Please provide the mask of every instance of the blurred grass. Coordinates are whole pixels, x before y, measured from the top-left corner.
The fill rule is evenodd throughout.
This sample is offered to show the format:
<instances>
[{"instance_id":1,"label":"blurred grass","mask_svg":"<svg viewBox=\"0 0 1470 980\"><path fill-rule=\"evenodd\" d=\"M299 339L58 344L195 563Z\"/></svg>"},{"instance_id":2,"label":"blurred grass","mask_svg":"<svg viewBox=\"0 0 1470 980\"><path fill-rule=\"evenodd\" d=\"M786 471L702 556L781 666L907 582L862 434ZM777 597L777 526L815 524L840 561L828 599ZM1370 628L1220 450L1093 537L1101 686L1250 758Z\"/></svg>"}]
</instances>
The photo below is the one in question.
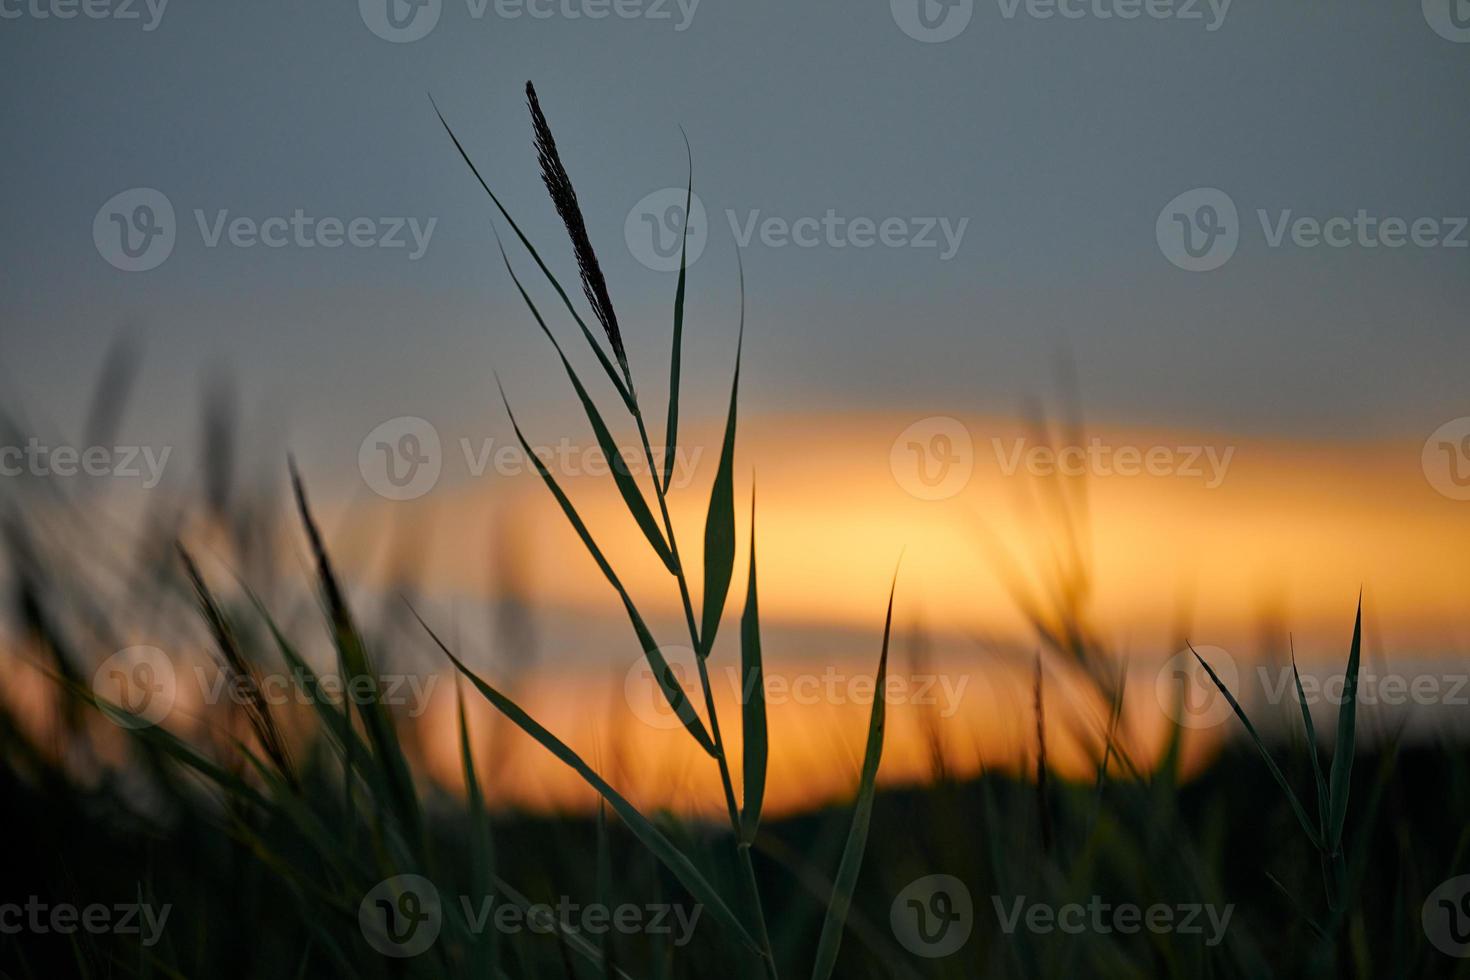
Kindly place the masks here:
<instances>
[{"instance_id":1,"label":"blurred grass","mask_svg":"<svg viewBox=\"0 0 1470 980\"><path fill-rule=\"evenodd\" d=\"M613 473L621 498L678 588L699 670L705 715L668 668L646 623L553 474L537 469L621 602L665 698L720 771L727 825L638 811L590 764L517 706L512 685L520 649L494 651L512 683L492 686L453 652L456 642L360 620L308 502L305 479L291 466L296 515L288 533L270 496L250 501L236 492L233 402L215 395L203 409L205 470L194 500L158 498L139 535L110 534L85 495L48 483L22 484L3 501L13 661L41 667L51 686L23 720L13 691L0 700L0 786L7 853L0 902L166 902L175 910L157 946L124 934L0 934L0 969L7 977L725 977L776 974L855 977L1408 977L1470 974L1428 945L1418 919L1424 895L1470 862L1470 768L1462 746L1400 748L1393 737L1359 748L1351 711L1340 715L1330 780L1322 774L1309 714L1305 744L1269 745L1254 728L1193 781L1180 780L1181 729L1155 761L1142 759L1122 705L1126 673L1089 624L1086 487L1062 478L1039 487L1040 510L1058 523L1053 580L1034 591L1009 578L1043 651L1035 656L1036 765L1028 775L955 780L944 765L940 718L932 717L933 781L925 787L878 790L885 703L876 699L853 785L857 804L777 820L763 814L766 734L754 521L740 627L743 747L738 768L723 746L706 669L734 575L734 463L742 313L724 440L706 517L700 590L687 575L668 510L669 472L648 463L655 508L629 473ZM186 727L115 728L89 681L98 657L139 632L210 650L235 679L286 670L311 689L319 672L300 651L329 639L337 676L366 685L367 699L283 709L255 699L217 705ZM648 450L643 407L569 182L533 96L539 151L612 358L477 170L473 173L570 314ZM596 815L532 814L486 806L497 767L476 768L518 736L508 725L477 733L464 710L465 694L482 697L600 794ZM697 904L704 913L687 946L652 932L587 935L477 929L458 896L514 903ZM382 701L377 680L434 642L460 672L457 737L464 796L425 776L415 723ZM1223 943L1177 932L1004 933L999 905L1086 902L1095 895L1114 903L1234 906ZM424 954L397 960L375 951L359 920L359 907L378 883L401 874L428 877L444 900L441 936ZM889 926L894 904L909 883L934 873L956 876L973 899L973 932L956 953L938 960L914 955ZM1062 711L1042 683L1048 671L1082 677L1102 708L1103 726L1072 718L1096 754L1094 779L1066 782L1048 771L1042 713ZM506 258L506 271L556 353L600 444L615 445L606 419ZM124 344L107 360L89 429L120 415L138 357ZM676 288L666 442L676 442L686 277ZM311 586L280 573L290 534L306 544ZM888 666L893 593L879 643L878 687ZM1292 788L1315 785L1319 810L1315 826ZM1068 412L1061 438L1080 440L1080 413ZM1355 677L1362 622L1346 656Z\"/></svg>"}]
</instances>

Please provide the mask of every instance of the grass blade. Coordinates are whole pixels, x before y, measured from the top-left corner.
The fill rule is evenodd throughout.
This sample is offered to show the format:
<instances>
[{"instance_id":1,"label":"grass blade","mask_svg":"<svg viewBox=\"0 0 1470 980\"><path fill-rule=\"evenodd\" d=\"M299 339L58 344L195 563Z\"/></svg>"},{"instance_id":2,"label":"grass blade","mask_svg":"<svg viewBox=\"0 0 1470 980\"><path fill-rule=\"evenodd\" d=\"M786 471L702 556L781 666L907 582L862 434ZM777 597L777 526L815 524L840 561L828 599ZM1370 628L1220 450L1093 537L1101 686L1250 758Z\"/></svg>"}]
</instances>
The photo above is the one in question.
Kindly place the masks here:
<instances>
[{"instance_id":1,"label":"grass blade","mask_svg":"<svg viewBox=\"0 0 1470 980\"><path fill-rule=\"evenodd\" d=\"M1237 717L1241 721L1272 776L1282 790L1308 838L1320 850L1324 846L1321 837L1313 827L1300 802L1266 748L1263 742L1236 699L1205 660L1188 644L1189 649L1204 668L1212 681L1225 698Z\"/></svg>"},{"instance_id":2,"label":"grass blade","mask_svg":"<svg viewBox=\"0 0 1470 980\"><path fill-rule=\"evenodd\" d=\"M292 486L298 508L317 566L318 575L345 677L350 690L368 692L366 697L353 697L377 760L383 768L393 804L411 839L420 841L421 816L411 774L391 719L382 703L378 679L371 669L365 647L353 621L310 508L299 472L292 459L289 464Z\"/></svg>"},{"instance_id":3,"label":"grass blade","mask_svg":"<svg viewBox=\"0 0 1470 980\"><path fill-rule=\"evenodd\" d=\"M865 754L851 828L834 881L833 889L820 937L812 975L815 980L827 980L835 967L848 911L864 855L875 793L875 783L881 759L885 729L886 702L885 697L886 669L891 631L893 602L896 583L896 573L889 597L879 664L877 671Z\"/></svg>"},{"instance_id":4,"label":"grass blade","mask_svg":"<svg viewBox=\"0 0 1470 980\"><path fill-rule=\"evenodd\" d=\"M475 770L462 687L456 677L456 695L458 711L460 752L465 784L469 822L471 878L475 895L492 896L494 887L493 842L482 793ZM498 930L490 929L488 939L476 934L474 938L474 976L489 977L499 967L498 946Z\"/></svg>"},{"instance_id":5,"label":"grass blade","mask_svg":"<svg viewBox=\"0 0 1470 980\"><path fill-rule=\"evenodd\" d=\"M748 844L754 841L760 821L765 786L768 751L768 737L757 589L755 530L755 502L753 488L752 495L748 586L745 609L741 621L741 656L743 800L740 824L742 842Z\"/></svg>"},{"instance_id":6,"label":"grass blade","mask_svg":"<svg viewBox=\"0 0 1470 980\"><path fill-rule=\"evenodd\" d=\"M453 654L415 611L415 615L438 647L489 702L517 726L577 773L609 803L631 832L660 860L691 894L732 930L741 941L757 952L759 947L746 929L709 882L677 847L630 803L585 763L572 749L543 727L514 702L477 676Z\"/></svg>"},{"instance_id":7,"label":"grass blade","mask_svg":"<svg viewBox=\"0 0 1470 980\"><path fill-rule=\"evenodd\" d=\"M699 638L699 655L707 658L712 650L733 572L735 542L733 488L733 459L737 420L737 402L744 323L744 287L742 270L740 276L740 309L736 359L726 424L718 469L715 477L706 518L704 544L703 610Z\"/></svg>"},{"instance_id":8,"label":"grass blade","mask_svg":"<svg viewBox=\"0 0 1470 980\"><path fill-rule=\"evenodd\" d=\"M606 458L615 483L629 511L659 558L671 574L677 574L678 568L671 551L623 457L601 415L557 341L511 267L502 245L500 253L512 280L540 328L555 349L575 390L601 449Z\"/></svg>"},{"instance_id":9,"label":"grass blade","mask_svg":"<svg viewBox=\"0 0 1470 980\"><path fill-rule=\"evenodd\" d=\"M462 158L482 188L490 198L535 262L543 275L551 285L582 332L588 344L594 351L607 376L632 414L638 411L630 390L584 320L577 312L566 292L494 192L490 188L467 153L431 96L430 101L442 125Z\"/></svg>"},{"instance_id":10,"label":"grass blade","mask_svg":"<svg viewBox=\"0 0 1470 980\"><path fill-rule=\"evenodd\" d=\"M684 227L681 242L680 260L673 315L673 325L668 409L666 431L664 469L662 479L663 492L667 493L670 487L677 444L678 418L687 263L687 246L689 211L692 201L692 154L685 134L686 154L688 161L688 181L686 187L686 203L684 211Z\"/></svg>"},{"instance_id":11,"label":"grass blade","mask_svg":"<svg viewBox=\"0 0 1470 980\"><path fill-rule=\"evenodd\" d=\"M1327 785L1320 762L1314 723L1308 705L1297 667L1293 643L1291 653L1292 670L1300 708L1304 723L1308 751L1309 751L1317 795L1317 805L1320 829L1325 838L1328 801L1329 797Z\"/></svg>"},{"instance_id":12,"label":"grass blade","mask_svg":"<svg viewBox=\"0 0 1470 980\"><path fill-rule=\"evenodd\" d=\"M576 510L525 438L516 421L502 387L500 393L517 438L594 560L622 600L654 676L667 701L691 735L713 757L717 757L715 746L693 706L663 655L626 590L597 545Z\"/></svg>"},{"instance_id":13,"label":"grass blade","mask_svg":"<svg viewBox=\"0 0 1470 980\"><path fill-rule=\"evenodd\" d=\"M1348 663L1344 679L1343 698L1337 721L1337 733L1332 762L1329 786L1330 806L1326 837L1331 851L1335 855L1340 852L1342 836L1346 815L1355 750L1355 722L1361 646L1361 620L1362 602L1360 593Z\"/></svg>"}]
</instances>

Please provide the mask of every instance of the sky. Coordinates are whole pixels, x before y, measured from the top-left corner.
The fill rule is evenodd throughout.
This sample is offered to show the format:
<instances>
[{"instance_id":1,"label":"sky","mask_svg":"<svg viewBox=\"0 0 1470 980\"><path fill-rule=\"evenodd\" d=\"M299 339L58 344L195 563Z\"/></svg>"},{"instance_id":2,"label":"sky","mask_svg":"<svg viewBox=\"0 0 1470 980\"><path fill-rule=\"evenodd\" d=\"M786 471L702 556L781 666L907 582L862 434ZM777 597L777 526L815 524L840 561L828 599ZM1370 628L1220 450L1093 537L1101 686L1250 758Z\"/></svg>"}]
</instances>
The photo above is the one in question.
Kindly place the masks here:
<instances>
[{"instance_id":1,"label":"sky","mask_svg":"<svg viewBox=\"0 0 1470 980\"><path fill-rule=\"evenodd\" d=\"M538 181L521 87L534 79L581 199L645 387L663 385L674 275L643 266L623 231L641 200L685 181L684 127L707 222L690 278L690 415L716 416L734 348L738 239L748 284L747 403L750 413L881 408L915 414L1007 413L1050 386L1058 353L1072 357L1088 415L1109 422L1334 440L1404 436L1417 440L1463 412L1468 247L1303 247L1267 232L1297 217L1448 218L1470 214L1469 138L1459 94L1470 80L1470 46L1441 37L1415 4L1158 6L1167 15L1099 19L1114 3L1066 7L1085 17L1032 17L1050 7L1004 2L925 8L949 40L924 43L916 5L630 0L602 20L581 0L542 7L444 0L427 35L394 43L373 33L374 3L123 6L106 19L42 17L54 0L5 0L0 42L10 81L0 93L0 120L14 136L0 165L9 233L0 244L0 358L9 388L30 414L66 427L83 413L103 350L121 328L144 339L145 369L132 420L146 438L178 441L209 378L233 373L254 425L283 427L295 449L348 476L361 436L387 417L419 415L452 432L504 432L490 371L506 377L511 395L546 417L564 404L554 365L497 262L493 211L437 125L431 93L497 190L561 272L570 275L569 250ZM242 247L209 235L225 221L289 217L298 207L312 220L374 218L372 238L390 234L392 219L434 221L425 249L376 247ZM1168 261L1155 226L1164 205L1193 188L1219 188L1237 209L1238 247L1220 268L1193 273ZM103 204L134 187L161 191L175 211L176 243L150 271L122 272L101 256L92 229ZM760 227L829 215L844 229L793 242ZM854 218L890 224L889 244L854 247L846 230Z\"/></svg>"},{"instance_id":2,"label":"sky","mask_svg":"<svg viewBox=\"0 0 1470 980\"><path fill-rule=\"evenodd\" d=\"M662 408L688 142L694 185L683 403L690 476L670 503L692 563L734 360L742 267L746 309L737 494L741 572L753 473L761 485L762 604L773 622L772 665L827 655L855 677L871 667L882 600L901 552L899 618L937 633L937 654L954 664L1027 635L998 550L1039 590L1055 558L1044 441L1016 421L1036 398L1052 416L1074 396L1108 457L1085 463L1097 620L1114 651L1161 659L1176 649L1181 624L1247 662L1292 627L1313 670L1336 662L1361 587L1372 656L1438 657L1466 649L1460 602L1470 442L1465 393L1470 133L1464 119L1470 48L1462 2L1267 4L1250 0L896 0L858 4L704 0L382 0L224 5L175 0L0 0L0 123L11 137L0 159L0 403L55 443L78 439L106 353L121 335L139 344L142 372L116 440L171 453L168 480L197 479L201 400L222 383L238 394L251 478L279 486L289 448L316 490L344 570L367 588L380 584L395 527L408 527L437 613L497 588L485 542L517 526L549 664L637 665L632 639L601 649L619 622L611 594L523 463L493 456L512 438L494 385L498 376L537 446L587 437L558 366L498 260L497 231L545 312L556 305L435 119L431 96L495 190L560 276L575 282L571 251L538 177L523 87L534 80L599 251L641 392ZM652 562L623 559L641 544L604 478L561 471L663 640L680 626L667 579ZM433 433L434 480L399 499L373 454ZM1163 452L1164 473L1121 473L1119 451ZM587 378L597 369L564 317L550 318ZM1007 691L965 703L971 722L1023 696ZM790 786L830 765L786 759Z\"/></svg>"}]
</instances>

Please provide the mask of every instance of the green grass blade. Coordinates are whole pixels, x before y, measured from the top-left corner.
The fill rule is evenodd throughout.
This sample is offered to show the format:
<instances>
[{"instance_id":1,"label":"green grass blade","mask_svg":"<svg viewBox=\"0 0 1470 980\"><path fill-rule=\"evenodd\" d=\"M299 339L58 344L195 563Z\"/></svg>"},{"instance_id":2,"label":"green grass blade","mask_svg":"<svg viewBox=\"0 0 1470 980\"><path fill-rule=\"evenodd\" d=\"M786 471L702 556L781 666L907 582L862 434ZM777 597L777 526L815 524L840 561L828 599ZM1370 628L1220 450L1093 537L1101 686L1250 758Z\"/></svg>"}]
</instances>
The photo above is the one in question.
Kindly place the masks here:
<instances>
[{"instance_id":1,"label":"green grass blade","mask_svg":"<svg viewBox=\"0 0 1470 980\"><path fill-rule=\"evenodd\" d=\"M1293 645L1291 656L1292 670L1300 708L1304 723L1308 751L1310 756L1317 796L1317 809L1319 820L1319 829L1325 838L1327 830L1327 812L1329 796L1326 782L1319 757L1314 723L1308 705L1297 667Z\"/></svg>"},{"instance_id":2,"label":"green grass blade","mask_svg":"<svg viewBox=\"0 0 1470 980\"><path fill-rule=\"evenodd\" d=\"M1206 671L1212 681L1225 698L1249 735L1272 776L1282 790L1308 838L1320 851L1323 847L1322 838L1313 827L1310 820L1297 797L1269 753L1259 735L1234 696L1209 665L1192 646L1188 645L1190 650Z\"/></svg>"},{"instance_id":3,"label":"green grass blade","mask_svg":"<svg viewBox=\"0 0 1470 980\"><path fill-rule=\"evenodd\" d=\"M685 306L687 263L687 246L689 211L692 201L692 154L685 134L686 154L688 161L688 181L686 187L686 201L679 267L673 315L669 395L665 445L665 456L662 480L663 493L667 493L670 487L676 451L682 350L682 340Z\"/></svg>"},{"instance_id":4,"label":"green grass blade","mask_svg":"<svg viewBox=\"0 0 1470 980\"><path fill-rule=\"evenodd\" d=\"M456 677L456 694L458 713L460 754L466 790L466 801L469 821L471 880L476 897L493 895L494 866L493 840L482 794L474 765L471 742L465 710L462 686ZM488 929L475 936L472 954L475 976L488 977L499 967L498 946L498 929Z\"/></svg>"},{"instance_id":5,"label":"green grass blade","mask_svg":"<svg viewBox=\"0 0 1470 980\"><path fill-rule=\"evenodd\" d=\"M743 346L744 312L743 268L740 274L740 309L736 359L726 424L719 463L712 490L705 524L704 547L703 609L699 639L699 655L707 658L712 650L732 576L735 544L733 486L733 463L741 353Z\"/></svg>"},{"instance_id":6,"label":"green grass blade","mask_svg":"<svg viewBox=\"0 0 1470 980\"><path fill-rule=\"evenodd\" d=\"M482 188L490 198L560 298L595 353L606 374L630 412L637 413L636 401L614 365L583 319L577 312L567 293L546 265L537 251L482 176L431 97L430 101L442 125L462 158Z\"/></svg>"},{"instance_id":7,"label":"green grass blade","mask_svg":"<svg viewBox=\"0 0 1470 980\"><path fill-rule=\"evenodd\" d=\"M743 798L741 817L741 840L748 844L754 841L760 821L765 786L768 751L768 736L757 591L754 488L752 490L748 587L745 607L741 622L741 663Z\"/></svg>"},{"instance_id":8,"label":"green grass blade","mask_svg":"<svg viewBox=\"0 0 1470 980\"><path fill-rule=\"evenodd\" d=\"M1336 737L1329 784L1330 806L1327 839L1331 851L1334 855L1340 852L1349 796L1352 769L1355 753L1356 694L1358 685L1361 647L1361 619L1362 603L1360 594L1343 690L1343 700L1338 713Z\"/></svg>"},{"instance_id":9,"label":"green grass blade","mask_svg":"<svg viewBox=\"0 0 1470 980\"><path fill-rule=\"evenodd\" d=\"M885 697L886 669L891 631L893 602L896 583L896 574L888 602L881 653L877 672L865 754L851 827L834 882L833 889L820 937L812 975L815 980L827 980L835 967L847 916L864 855L875 793L875 783L881 759L885 729L886 702Z\"/></svg>"},{"instance_id":10,"label":"green grass blade","mask_svg":"<svg viewBox=\"0 0 1470 980\"><path fill-rule=\"evenodd\" d=\"M582 405L600 447L607 461L615 483L630 513L657 555L671 574L677 574L678 566L650 509L601 415L557 341L511 267L502 246L501 255L512 280L540 328L555 349ZM655 481L659 478L655 472L652 477Z\"/></svg>"},{"instance_id":11,"label":"green grass blade","mask_svg":"<svg viewBox=\"0 0 1470 980\"><path fill-rule=\"evenodd\" d=\"M413 612L435 643L457 668L495 708L579 775L609 803L627 828L657 857L695 898L702 903L744 943L758 952L759 946L716 890L694 865L689 858L631 804L593 770L569 747L537 722L514 702L476 675L451 652L426 623Z\"/></svg>"},{"instance_id":12,"label":"green grass blade","mask_svg":"<svg viewBox=\"0 0 1470 980\"><path fill-rule=\"evenodd\" d=\"M421 842L421 815L412 776L391 719L382 702L378 679L370 665L365 646L354 623L310 508L302 481L293 459L290 463L291 482L300 517L309 539L334 636L349 690L367 692L367 697L356 696L350 699L356 704L376 759L383 768L393 805L410 839Z\"/></svg>"},{"instance_id":13,"label":"green grass blade","mask_svg":"<svg viewBox=\"0 0 1470 980\"><path fill-rule=\"evenodd\" d=\"M575 508L540 459L534 452L520 429L501 386L500 393L517 438L588 551L622 601L656 681L670 706L693 737L712 757L718 756L715 746L693 706L663 655L628 593L599 548Z\"/></svg>"}]
</instances>

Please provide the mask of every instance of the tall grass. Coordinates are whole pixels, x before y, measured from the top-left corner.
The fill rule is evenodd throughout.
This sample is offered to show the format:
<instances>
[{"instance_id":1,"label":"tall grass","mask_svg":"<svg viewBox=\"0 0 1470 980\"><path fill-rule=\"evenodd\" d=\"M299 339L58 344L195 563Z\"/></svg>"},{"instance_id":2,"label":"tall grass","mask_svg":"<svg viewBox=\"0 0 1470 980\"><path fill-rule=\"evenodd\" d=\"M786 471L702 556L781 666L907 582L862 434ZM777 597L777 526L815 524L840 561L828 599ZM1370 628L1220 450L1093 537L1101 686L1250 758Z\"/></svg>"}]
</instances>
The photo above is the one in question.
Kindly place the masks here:
<instances>
[{"instance_id":1,"label":"tall grass","mask_svg":"<svg viewBox=\"0 0 1470 980\"><path fill-rule=\"evenodd\" d=\"M1019 779L993 772L963 783L944 765L939 718L929 718L935 784L877 792L887 706L874 697L853 804L775 820L763 812L771 741L766 712L754 490L739 620L740 718L718 717L709 672L737 573L734 481L743 308L718 463L704 511L701 568L692 568L671 517L672 463L678 442L687 267L681 260L673 301L667 403L637 385L618 319L565 165L534 91L528 89L534 145L554 207L568 230L588 319L444 125L454 145L558 306L546 317L503 247L504 266L609 460L619 497L668 576L697 663L697 689L674 672L596 533L531 447L507 397L504 408L546 487L622 607L667 707L719 777L724 827L638 810L608 777L518 704L510 687L481 676L429 615L412 641L446 658L456 682L455 745L463 799L427 779L409 727L385 702L378 678L401 647L355 608L294 462L288 469L296 539L305 543L316 607L295 617L267 503L256 505L232 491L234 424L228 398L206 408L202 527L160 504L138 524L145 546L125 554L116 527L85 524L83 502L49 485L4 501L3 526L16 649L0 704L0 786L9 854L1 901L28 894L175 904L174 922L158 946L88 935L0 937L0 975L7 977L671 977L678 976L1353 977L1466 975L1467 970L1427 945L1417 917L1425 895L1470 860L1470 770L1461 751L1405 753L1395 737L1370 754L1358 749L1356 686L1363 644L1361 602L1347 657L1348 692L1325 769L1299 677L1296 686L1308 756L1288 759L1248 717L1249 698L1220 686L1247 737L1191 783L1181 777L1185 731L1175 728L1157 758L1145 754L1124 715L1127 672L1090 626L1085 488L1059 482L1042 488L1042 509L1062 524L1053 583L1015 595L1042 647L1022 650L1031 678L1035 763ZM251 692L260 673L285 668L304 696L301 712L249 697L179 726L113 727L132 718L89 686L91 650L116 650L141 623L168 623ZM553 920L545 937L480 927L452 895L487 896L522 909L567 893L613 902L695 903L704 911L691 946L676 948L657 934L587 936ZM1085 903L1090 898L1240 907L1218 947L1181 934L1041 934L997 929L991 902ZM596 817L529 815L490 807L495 779L466 698L479 698L598 794ZM953 955L930 960L901 945L889 923L907 886L937 872L959 879L974 899L973 934ZM440 937L414 958L384 957L360 915L370 897L394 910L408 896L403 876L422 876L444 896ZM125 398L136 353L124 344L108 360L89 425L101 443ZM1049 767L1056 724L1074 724L1094 758L1092 779L1062 780ZM40 665L58 696L46 725L26 724L11 696L28 665ZM618 464L614 429L633 425L648 465L646 482ZM1047 678L1068 670L1092 685L1094 715L1056 695ZM599 365L595 384L577 373L561 337L569 323ZM339 703L319 696L325 669L365 689L369 696ZM895 589L890 588L875 678L881 696L887 672ZM110 606L93 583L104 571L123 584L123 602ZM306 628L326 641L334 664L313 667ZM247 567L232 581L206 541ZM741 728L739 757L727 748L722 722ZM663 467L649 427L662 418ZM1315 816L1294 786L1314 785ZM8 436L24 425L0 417Z\"/></svg>"}]
</instances>

